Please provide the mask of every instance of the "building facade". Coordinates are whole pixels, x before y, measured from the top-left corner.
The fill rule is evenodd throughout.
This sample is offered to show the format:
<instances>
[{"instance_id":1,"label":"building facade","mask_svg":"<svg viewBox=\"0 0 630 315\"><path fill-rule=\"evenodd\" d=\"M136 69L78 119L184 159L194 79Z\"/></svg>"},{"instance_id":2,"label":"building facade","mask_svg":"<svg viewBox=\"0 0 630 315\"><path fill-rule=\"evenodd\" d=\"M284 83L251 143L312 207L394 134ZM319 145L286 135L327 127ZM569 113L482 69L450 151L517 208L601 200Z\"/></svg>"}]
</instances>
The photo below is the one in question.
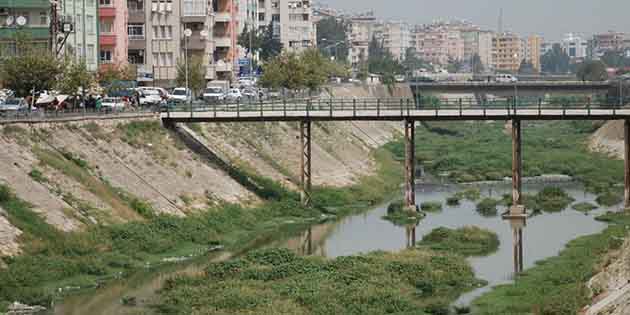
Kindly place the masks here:
<instances>
[{"instance_id":1,"label":"building facade","mask_svg":"<svg viewBox=\"0 0 630 315\"><path fill-rule=\"evenodd\" d=\"M34 47L37 49L46 50L50 49L50 32L49 27L51 6L49 0L0 0L0 58L18 55L22 53L19 48L18 40L25 40L28 47Z\"/></svg>"},{"instance_id":2,"label":"building facade","mask_svg":"<svg viewBox=\"0 0 630 315\"><path fill-rule=\"evenodd\" d=\"M522 42L519 36L513 33L507 32L496 34L493 40L493 58L494 70L498 72L504 72L517 73L520 67L520 65L523 59L523 55Z\"/></svg>"},{"instance_id":3,"label":"building facade","mask_svg":"<svg viewBox=\"0 0 630 315\"><path fill-rule=\"evenodd\" d=\"M389 51L395 59L400 61L404 60L407 49L414 47L414 43L412 40L411 30L409 24L401 22L389 22L383 24L381 36L383 47Z\"/></svg>"},{"instance_id":4,"label":"building facade","mask_svg":"<svg viewBox=\"0 0 630 315\"><path fill-rule=\"evenodd\" d=\"M531 64L536 72L539 73L541 70L541 49L543 41L542 37L538 35L529 35L525 41L524 57L525 61Z\"/></svg>"},{"instance_id":5,"label":"building facade","mask_svg":"<svg viewBox=\"0 0 630 315\"><path fill-rule=\"evenodd\" d=\"M128 62L128 44L129 40L127 35L128 27L128 7L127 0L98 0L98 17L99 22L98 45L98 62L101 68L112 66L125 66ZM80 0L72 0L71 1L77 2Z\"/></svg>"},{"instance_id":6,"label":"building facade","mask_svg":"<svg viewBox=\"0 0 630 315\"><path fill-rule=\"evenodd\" d=\"M493 68L493 56L492 52L493 44L493 33L489 31L477 30L467 30L461 33L464 43L464 60L471 63L471 67L473 67L472 62L475 55L478 55L483 65L484 70L489 71Z\"/></svg>"},{"instance_id":7,"label":"building facade","mask_svg":"<svg viewBox=\"0 0 630 315\"><path fill-rule=\"evenodd\" d=\"M593 36L595 53L598 55L602 55L608 51L620 51L624 49L626 34L621 32L608 31L607 33L597 34Z\"/></svg>"},{"instance_id":8,"label":"building facade","mask_svg":"<svg viewBox=\"0 0 630 315\"><path fill-rule=\"evenodd\" d=\"M259 27L266 27L271 24L273 26L274 34L281 42L283 46L283 50L293 52L299 52L311 47L315 47L317 38L316 27L313 18L313 8L310 0L258 0L257 11L258 9L258 23Z\"/></svg>"},{"instance_id":9,"label":"building facade","mask_svg":"<svg viewBox=\"0 0 630 315\"><path fill-rule=\"evenodd\" d=\"M564 52L572 59L579 59L586 58L588 54L588 42L580 36L572 33L567 33L563 38L560 44Z\"/></svg>"},{"instance_id":10,"label":"building facade","mask_svg":"<svg viewBox=\"0 0 630 315\"><path fill-rule=\"evenodd\" d=\"M356 68L360 62L365 61L369 58L369 45L374 35L374 28L376 23L376 19L373 14L369 14L365 15L361 15L352 17L349 19L350 23L348 32L349 32L348 38L350 45L348 57L349 61L353 68Z\"/></svg>"}]
</instances>

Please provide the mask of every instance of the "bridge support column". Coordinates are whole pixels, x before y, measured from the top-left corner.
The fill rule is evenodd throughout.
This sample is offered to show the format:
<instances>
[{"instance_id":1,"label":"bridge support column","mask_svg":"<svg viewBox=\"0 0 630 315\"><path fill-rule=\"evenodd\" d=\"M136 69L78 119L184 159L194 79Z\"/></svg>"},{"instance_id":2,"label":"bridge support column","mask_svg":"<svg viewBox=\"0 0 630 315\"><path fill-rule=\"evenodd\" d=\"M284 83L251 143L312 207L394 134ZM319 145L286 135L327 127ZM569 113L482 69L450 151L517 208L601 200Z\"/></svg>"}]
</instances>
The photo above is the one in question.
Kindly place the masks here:
<instances>
[{"instance_id":1,"label":"bridge support column","mask_svg":"<svg viewBox=\"0 0 630 315\"><path fill-rule=\"evenodd\" d=\"M516 119L512 121L512 139L513 143L512 148L513 157L512 166L512 205L508 211L503 215L503 219L509 222L513 232L514 274L519 273L523 271L523 230L526 225L527 216L525 207L522 204L522 148L521 125L521 121Z\"/></svg>"},{"instance_id":2,"label":"bridge support column","mask_svg":"<svg viewBox=\"0 0 630 315\"><path fill-rule=\"evenodd\" d=\"M311 206L312 200L311 192L312 184L311 161L311 120L300 121L300 130L301 152L301 157L300 161L301 167L301 199L302 205L307 206Z\"/></svg>"},{"instance_id":3,"label":"bridge support column","mask_svg":"<svg viewBox=\"0 0 630 315\"><path fill-rule=\"evenodd\" d=\"M415 198L415 120L405 120L405 159L405 205L407 209L415 211L416 207Z\"/></svg>"},{"instance_id":4,"label":"bridge support column","mask_svg":"<svg viewBox=\"0 0 630 315\"><path fill-rule=\"evenodd\" d=\"M630 208L630 120L625 119L624 124L624 159L625 163L624 168L625 181L624 190L624 205L626 209Z\"/></svg>"}]
</instances>

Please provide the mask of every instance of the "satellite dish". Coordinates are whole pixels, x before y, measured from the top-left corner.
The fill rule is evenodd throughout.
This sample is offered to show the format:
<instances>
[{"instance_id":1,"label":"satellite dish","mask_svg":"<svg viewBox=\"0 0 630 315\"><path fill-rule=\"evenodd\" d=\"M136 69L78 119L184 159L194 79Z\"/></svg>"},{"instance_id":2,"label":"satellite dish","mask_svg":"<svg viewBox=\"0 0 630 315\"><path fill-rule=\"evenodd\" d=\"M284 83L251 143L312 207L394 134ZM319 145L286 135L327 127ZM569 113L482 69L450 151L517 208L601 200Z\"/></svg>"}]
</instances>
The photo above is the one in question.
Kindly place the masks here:
<instances>
[{"instance_id":1,"label":"satellite dish","mask_svg":"<svg viewBox=\"0 0 630 315\"><path fill-rule=\"evenodd\" d=\"M6 25L9 26L14 25L12 24L16 21L15 20L14 16L8 16L6 20Z\"/></svg>"},{"instance_id":2,"label":"satellite dish","mask_svg":"<svg viewBox=\"0 0 630 315\"><path fill-rule=\"evenodd\" d=\"M20 16L18 17L17 17L16 21L17 25L22 26L26 25L27 21L25 17L24 16Z\"/></svg>"},{"instance_id":3,"label":"satellite dish","mask_svg":"<svg viewBox=\"0 0 630 315\"><path fill-rule=\"evenodd\" d=\"M192 34L192 30L190 29L185 29L184 34L186 37L190 37Z\"/></svg>"},{"instance_id":4,"label":"satellite dish","mask_svg":"<svg viewBox=\"0 0 630 315\"><path fill-rule=\"evenodd\" d=\"M209 35L207 30L204 30L200 31L200 36L203 38L207 38L208 36Z\"/></svg>"}]
</instances>

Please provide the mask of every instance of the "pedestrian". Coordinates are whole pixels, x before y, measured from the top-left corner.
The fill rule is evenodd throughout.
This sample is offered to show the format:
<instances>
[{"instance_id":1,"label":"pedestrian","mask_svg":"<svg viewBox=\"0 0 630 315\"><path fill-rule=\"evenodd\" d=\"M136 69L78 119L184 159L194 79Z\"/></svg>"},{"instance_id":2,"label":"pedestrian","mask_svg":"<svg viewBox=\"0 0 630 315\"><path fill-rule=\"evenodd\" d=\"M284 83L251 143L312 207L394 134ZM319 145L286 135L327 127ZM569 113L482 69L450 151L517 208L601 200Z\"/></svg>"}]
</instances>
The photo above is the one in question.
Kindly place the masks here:
<instances>
[{"instance_id":1,"label":"pedestrian","mask_svg":"<svg viewBox=\"0 0 630 315\"><path fill-rule=\"evenodd\" d=\"M100 111L102 107L102 97L100 96L98 96L96 102L95 106L96 110L96 111Z\"/></svg>"}]
</instances>

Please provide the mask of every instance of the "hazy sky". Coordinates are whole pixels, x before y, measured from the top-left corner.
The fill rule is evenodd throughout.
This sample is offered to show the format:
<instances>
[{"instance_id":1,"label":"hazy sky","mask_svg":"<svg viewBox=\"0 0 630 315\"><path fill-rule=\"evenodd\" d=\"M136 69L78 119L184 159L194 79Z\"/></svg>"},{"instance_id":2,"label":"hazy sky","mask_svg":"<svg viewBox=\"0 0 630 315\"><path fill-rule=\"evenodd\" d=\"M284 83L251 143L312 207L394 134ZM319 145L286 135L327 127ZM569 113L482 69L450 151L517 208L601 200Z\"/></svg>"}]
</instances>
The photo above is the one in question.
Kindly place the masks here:
<instances>
[{"instance_id":1,"label":"hazy sky","mask_svg":"<svg viewBox=\"0 0 630 315\"><path fill-rule=\"evenodd\" d=\"M556 40L561 38L563 34L570 32L581 33L586 35L611 30L630 32L630 0L319 0L332 7L345 10L349 12L358 12L374 10L376 16L388 19L395 19L418 24L429 23L437 19L464 19L486 28L497 30L498 24L499 8L503 8L503 19L504 29L513 31L523 35L533 33L540 34L551 40Z\"/></svg>"}]
</instances>

